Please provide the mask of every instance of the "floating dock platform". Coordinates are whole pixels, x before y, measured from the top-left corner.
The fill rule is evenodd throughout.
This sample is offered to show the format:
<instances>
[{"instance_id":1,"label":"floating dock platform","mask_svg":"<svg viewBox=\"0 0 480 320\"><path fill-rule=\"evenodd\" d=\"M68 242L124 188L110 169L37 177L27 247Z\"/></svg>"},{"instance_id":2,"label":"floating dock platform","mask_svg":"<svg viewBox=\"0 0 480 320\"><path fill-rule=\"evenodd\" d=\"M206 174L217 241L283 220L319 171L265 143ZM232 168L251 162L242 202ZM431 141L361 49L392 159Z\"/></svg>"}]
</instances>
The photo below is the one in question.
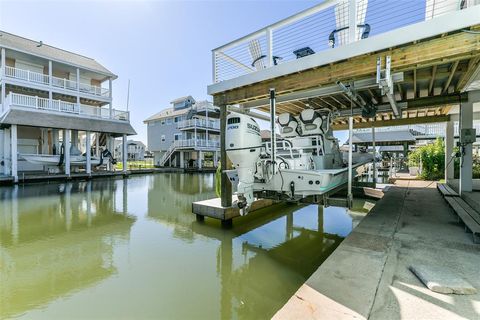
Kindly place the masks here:
<instances>
[{"instance_id":1,"label":"floating dock platform","mask_svg":"<svg viewBox=\"0 0 480 320\"><path fill-rule=\"evenodd\" d=\"M203 221L205 217L208 217L220 220L222 221L222 224L231 224L232 219L240 216L240 210L236 207L232 206L228 207L223 207L221 204L221 198L215 198L194 202L192 204L192 213L194 213L199 221ZM251 207L250 212L258 210L272 205L278 202L271 199L258 199L253 202ZM232 198L232 203L238 200L235 194Z\"/></svg>"}]
</instances>

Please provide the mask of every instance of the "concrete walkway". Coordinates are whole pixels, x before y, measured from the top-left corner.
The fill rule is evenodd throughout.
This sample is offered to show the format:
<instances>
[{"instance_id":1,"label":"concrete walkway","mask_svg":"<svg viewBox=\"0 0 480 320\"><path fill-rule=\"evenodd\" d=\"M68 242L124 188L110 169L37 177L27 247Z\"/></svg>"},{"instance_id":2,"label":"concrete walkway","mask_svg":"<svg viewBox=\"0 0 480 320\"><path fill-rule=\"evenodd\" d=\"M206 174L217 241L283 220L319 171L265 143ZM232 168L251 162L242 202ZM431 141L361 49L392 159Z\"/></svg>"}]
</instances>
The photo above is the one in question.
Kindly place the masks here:
<instances>
[{"instance_id":1,"label":"concrete walkway","mask_svg":"<svg viewBox=\"0 0 480 320\"><path fill-rule=\"evenodd\" d=\"M307 281L274 317L276 319L480 319L480 293L472 295L448 295L431 292L408 269L411 264L436 265L448 268L474 286L480 292L480 246L472 243L472 239L456 221L451 210L437 190L435 183L422 181L399 181L390 189L369 214Z\"/></svg>"}]
</instances>

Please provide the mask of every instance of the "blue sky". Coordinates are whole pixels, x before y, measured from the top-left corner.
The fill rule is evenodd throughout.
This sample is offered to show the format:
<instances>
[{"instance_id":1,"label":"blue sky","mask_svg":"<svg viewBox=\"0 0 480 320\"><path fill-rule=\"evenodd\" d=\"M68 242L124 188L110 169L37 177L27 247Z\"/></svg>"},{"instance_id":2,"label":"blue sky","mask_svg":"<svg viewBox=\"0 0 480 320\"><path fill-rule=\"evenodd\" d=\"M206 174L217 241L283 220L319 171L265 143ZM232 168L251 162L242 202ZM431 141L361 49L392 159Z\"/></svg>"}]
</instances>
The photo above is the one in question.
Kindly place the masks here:
<instances>
[{"instance_id":1,"label":"blue sky","mask_svg":"<svg viewBox=\"0 0 480 320\"><path fill-rule=\"evenodd\" d=\"M200 100L207 98L207 85L211 83L211 49L221 45L316 4L321 1L53 1L44 1L0 0L0 29L94 58L120 77L114 82L114 108L125 109L128 78L131 82L130 105L132 124L139 134L137 138L146 142L146 127L142 121L149 116L169 106L169 102L175 98L190 94Z\"/></svg>"}]
</instances>

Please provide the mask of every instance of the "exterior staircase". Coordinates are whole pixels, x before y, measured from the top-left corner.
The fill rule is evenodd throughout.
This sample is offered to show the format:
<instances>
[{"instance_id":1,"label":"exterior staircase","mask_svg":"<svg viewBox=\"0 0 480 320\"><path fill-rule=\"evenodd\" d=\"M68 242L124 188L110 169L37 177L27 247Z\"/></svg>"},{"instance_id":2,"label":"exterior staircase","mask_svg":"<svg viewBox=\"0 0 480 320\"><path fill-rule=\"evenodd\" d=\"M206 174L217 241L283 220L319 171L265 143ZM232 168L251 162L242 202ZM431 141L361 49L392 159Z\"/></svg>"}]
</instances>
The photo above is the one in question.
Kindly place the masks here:
<instances>
[{"instance_id":1,"label":"exterior staircase","mask_svg":"<svg viewBox=\"0 0 480 320\"><path fill-rule=\"evenodd\" d=\"M173 142L169 147L160 160L159 166L164 166L167 161L169 160L176 150L177 147L175 142Z\"/></svg>"}]
</instances>

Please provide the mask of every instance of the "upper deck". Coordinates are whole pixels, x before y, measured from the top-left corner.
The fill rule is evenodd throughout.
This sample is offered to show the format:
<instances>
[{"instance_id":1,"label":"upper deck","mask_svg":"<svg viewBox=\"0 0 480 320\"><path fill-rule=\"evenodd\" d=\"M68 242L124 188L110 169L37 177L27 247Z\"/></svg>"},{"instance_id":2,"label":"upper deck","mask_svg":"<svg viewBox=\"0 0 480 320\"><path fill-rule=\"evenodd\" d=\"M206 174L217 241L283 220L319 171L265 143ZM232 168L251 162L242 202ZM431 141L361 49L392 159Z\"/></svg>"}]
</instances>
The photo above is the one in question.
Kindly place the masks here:
<instances>
[{"instance_id":1,"label":"upper deck","mask_svg":"<svg viewBox=\"0 0 480 320\"><path fill-rule=\"evenodd\" d=\"M214 96L214 103L218 106L240 104L245 108L257 108L268 110L269 88L276 88L277 113L288 112L297 114L306 107L327 108L337 111L340 116L350 111L350 99L336 82L339 81L354 87L356 93L364 102L377 106L377 120L393 119L392 113L405 118L414 117L425 118L429 116L442 117L449 113L447 105L459 101L459 94L472 86L478 76L478 68L480 61L480 6L474 1L458 1L448 0L430 1L332 0L320 4L213 50L213 83L208 88L208 93ZM391 98L383 94L377 78L377 62L379 58L382 72L387 69L386 58L390 57L389 65ZM362 108L361 103L354 103L356 116ZM334 126L341 126L346 123L338 117ZM355 121L359 124L367 120L357 117Z\"/></svg>"}]
</instances>

